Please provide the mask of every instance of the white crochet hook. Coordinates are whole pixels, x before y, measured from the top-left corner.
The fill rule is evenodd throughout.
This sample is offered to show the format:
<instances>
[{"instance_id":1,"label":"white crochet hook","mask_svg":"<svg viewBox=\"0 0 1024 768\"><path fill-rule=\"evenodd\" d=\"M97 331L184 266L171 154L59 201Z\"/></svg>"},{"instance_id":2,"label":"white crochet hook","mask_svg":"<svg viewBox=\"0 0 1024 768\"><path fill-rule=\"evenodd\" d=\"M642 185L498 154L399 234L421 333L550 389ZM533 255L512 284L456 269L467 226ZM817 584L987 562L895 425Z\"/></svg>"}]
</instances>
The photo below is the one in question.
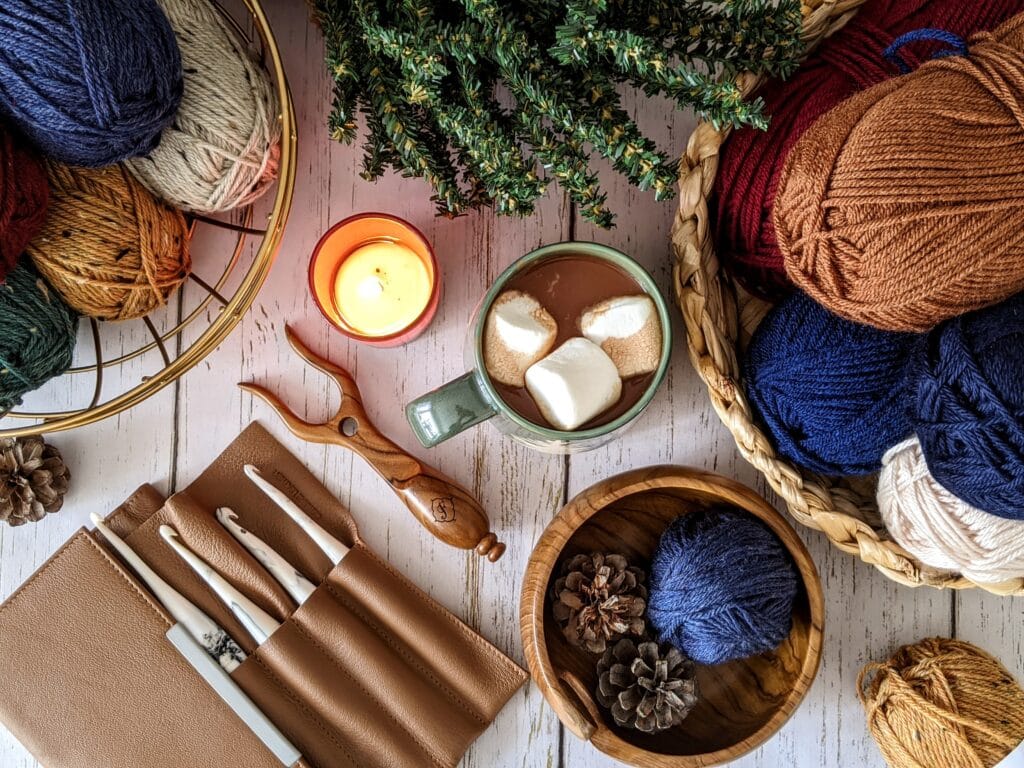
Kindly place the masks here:
<instances>
[{"instance_id":1,"label":"white crochet hook","mask_svg":"<svg viewBox=\"0 0 1024 768\"><path fill-rule=\"evenodd\" d=\"M288 593L298 606L304 604L315 590L315 586L285 559L264 541L238 523L238 516L231 508L221 507L216 511L216 517L221 524L274 578Z\"/></svg>"},{"instance_id":2,"label":"white crochet hook","mask_svg":"<svg viewBox=\"0 0 1024 768\"><path fill-rule=\"evenodd\" d=\"M232 673L246 658L246 654L226 632L202 611L168 584L124 541L107 526L98 514L92 513L89 518L112 547L135 572L164 607L227 673Z\"/></svg>"},{"instance_id":3,"label":"white crochet hook","mask_svg":"<svg viewBox=\"0 0 1024 768\"><path fill-rule=\"evenodd\" d=\"M349 552L349 548L340 542L317 523L291 499L262 475L258 468L248 463L244 468L245 475L251 480L314 541L334 565L339 564Z\"/></svg>"},{"instance_id":4,"label":"white crochet hook","mask_svg":"<svg viewBox=\"0 0 1024 768\"><path fill-rule=\"evenodd\" d=\"M177 531L167 524L160 526L159 531L162 537L171 547L211 589L249 633L256 644L261 645L280 627L280 623L238 590L225 579L204 560L185 545Z\"/></svg>"}]
</instances>

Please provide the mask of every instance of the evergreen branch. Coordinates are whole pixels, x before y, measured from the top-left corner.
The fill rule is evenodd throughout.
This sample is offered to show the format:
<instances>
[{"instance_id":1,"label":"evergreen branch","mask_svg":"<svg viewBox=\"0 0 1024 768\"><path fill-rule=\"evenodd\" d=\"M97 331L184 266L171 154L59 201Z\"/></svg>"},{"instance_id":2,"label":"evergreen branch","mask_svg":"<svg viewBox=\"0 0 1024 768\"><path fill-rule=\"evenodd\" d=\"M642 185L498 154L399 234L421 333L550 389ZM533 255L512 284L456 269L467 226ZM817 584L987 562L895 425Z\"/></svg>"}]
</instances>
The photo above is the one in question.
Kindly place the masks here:
<instances>
[{"instance_id":1,"label":"evergreen branch","mask_svg":"<svg viewBox=\"0 0 1024 768\"><path fill-rule=\"evenodd\" d=\"M407 99L431 115L438 128L459 152L464 164L500 213L527 214L533 212L533 201L544 192L544 185L525 158L514 134L501 119L501 111L495 103L485 104L480 98L481 84L474 77L472 68L462 63L458 75L461 94L467 103L458 103L452 88L442 88L442 82L450 73L443 63L447 58L441 40L458 39L457 33L442 30L432 24L429 8L416 13L421 25L421 40L385 31L376 35L371 49L390 58L399 67L403 77L402 83Z\"/></svg>"},{"instance_id":2,"label":"evergreen branch","mask_svg":"<svg viewBox=\"0 0 1024 768\"><path fill-rule=\"evenodd\" d=\"M451 215L488 203L504 214L529 213L550 180L563 187L584 217L608 227L613 218L588 157L599 153L632 184L665 199L674 195L677 166L641 132L623 108L617 84L628 81L648 94L667 95L683 107L691 107L718 125L765 125L760 101L745 102L734 83L717 81L711 74L741 70L787 74L800 54L799 0L517 0L311 0L315 18L323 30L334 95L329 127L333 138L348 142L355 138L357 109L363 113L366 129L362 175L375 180L390 166L405 175L425 178L441 213ZM496 88L505 88L515 105L510 109L499 104Z\"/></svg>"},{"instance_id":3,"label":"evergreen branch","mask_svg":"<svg viewBox=\"0 0 1024 768\"><path fill-rule=\"evenodd\" d=\"M459 188L456 172L444 142L439 139L426 124L421 115L409 104L392 98L390 85L395 79L395 75L380 58L374 58L364 72L366 97L370 108L375 112L376 133L370 135L374 146L388 141L401 162L403 175L424 178L434 189L434 198L441 213L445 215L458 215L472 205ZM364 34L368 40L375 39L381 30L376 6L372 0L355 0L355 8ZM379 161L365 169L370 176L379 169Z\"/></svg>"},{"instance_id":4,"label":"evergreen branch","mask_svg":"<svg viewBox=\"0 0 1024 768\"><path fill-rule=\"evenodd\" d=\"M580 145L589 143L640 189L655 188L658 197L671 197L675 177L667 157L657 151L618 105L613 89L600 89L586 73L576 74L595 89L589 103L565 97L578 89L578 84L539 51L503 17L501 9L491 0L463 0L469 14L481 22L484 33L477 39L489 41L491 52L500 69L504 81L521 107L551 121L555 130L573 138Z\"/></svg>"},{"instance_id":5,"label":"evergreen branch","mask_svg":"<svg viewBox=\"0 0 1024 768\"><path fill-rule=\"evenodd\" d=\"M349 5L345 0L316 0L313 9L315 19L323 30L326 52L326 63L333 80L333 97L332 110L328 120L328 126L332 139L349 143L354 139L356 132L356 121L357 99L359 91L359 68L356 62L367 58L361 54L361 37L356 34Z\"/></svg>"},{"instance_id":6,"label":"evergreen branch","mask_svg":"<svg viewBox=\"0 0 1024 768\"><path fill-rule=\"evenodd\" d=\"M547 178L556 180L579 208L582 215L603 227L611 227L613 216L603 207L607 197L600 190L596 174L591 171L585 149L576 141L562 139L523 109L516 112L514 129L520 139L529 144L535 156L545 171ZM471 41L481 39L479 29L470 25L459 30L452 30L446 36L450 51L463 82L467 101L472 107L486 110L505 119L507 114L489 94L493 91L493 83L482 84L474 81L470 73L478 58L473 52ZM538 196L545 192L543 185L538 190Z\"/></svg>"},{"instance_id":7,"label":"evergreen branch","mask_svg":"<svg viewBox=\"0 0 1024 768\"><path fill-rule=\"evenodd\" d=\"M599 28L599 13L607 8L607 0L574 0L567 5L566 24L560 27L557 34L559 41L550 51L552 56L562 64L590 70L596 58L602 58L614 66L616 72L650 95L664 94L676 100L682 108L693 107L702 118L710 120L716 127L726 124L737 126L747 124L762 128L767 126L760 101L744 102L742 93L734 82L717 80L709 75L703 75L683 65L672 66L664 52L641 35L628 31Z\"/></svg>"},{"instance_id":8,"label":"evergreen branch","mask_svg":"<svg viewBox=\"0 0 1024 768\"><path fill-rule=\"evenodd\" d=\"M400 171L400 157L388 137L383 123L376 112L368 107L364 107L363 114L368 128L368 132L364 145L364 153L361 176L368 181L375 181L381 177L388 166Z\"/></svg>"},{"instance_id":9,"label":"evergreen branch","mask_svg":"<svg viewBox=\"0 0 1024 768\"><path fill-rule=\"evenodd\" d=\"M699 3L664 0L611 0L571 0L567 3L564 23L559 26L554 54L563 63L589 64L597 48L590 38L613 36L621 40L627 32L642 37L652 48L676 59L676 66L691 66L699 61L708 65L723 64L732 72L748 69L784 77L795 67L801 48L799 32L802 19L798 0L784 0L779 4L762 0L737 0L724 9L706 9Z\"/></svg>"},{"instance_id":10,"label":"evergreen branch","mask_svg":"<svg viewBox=\"0 0 1024 768\"><path fill-rule=\"evenodd\" d=\"M569 195L583 217L603 228L611 228L614 224L614 216L605 206L607 196L601 191L597 175L590 170L586 155L581 145L574 141L559 140L552 132L536 122L530 121L524 113L520 113L519 128L522 135L530 144L545 170Z\"/></svg>"}]
</instances>

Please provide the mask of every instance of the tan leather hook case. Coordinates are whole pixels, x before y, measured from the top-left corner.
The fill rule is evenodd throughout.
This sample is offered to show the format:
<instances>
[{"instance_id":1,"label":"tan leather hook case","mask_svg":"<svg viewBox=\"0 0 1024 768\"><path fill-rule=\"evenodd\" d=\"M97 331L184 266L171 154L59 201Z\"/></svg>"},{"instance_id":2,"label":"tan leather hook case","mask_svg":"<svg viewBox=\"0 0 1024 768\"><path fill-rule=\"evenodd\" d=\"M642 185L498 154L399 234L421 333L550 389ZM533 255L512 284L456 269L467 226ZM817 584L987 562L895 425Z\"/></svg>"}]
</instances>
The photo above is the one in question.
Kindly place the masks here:
<instances>
[{"instance_id":1,"label":"tan leather hook case","mask_svg":"<svg viewBox=\"0 0 1024 768\"><path fill-rule=\"evenodd\" d=\"M362 545L352 516L294 457L258 425L251 425L190 487L165 501L151 486L144 486L108 517L108 522L160 575L236 638L249 655L232 678L304 756L298 765L310 768L440 768L453 767L527 677L522 669ZM46 768L171 768L212 765L222 768L279 768L282 764L165 638L174 620L105 546L102 537L82 529L0 607L0 719ZM230 613L161 540L156 530L165 522L177 528L186 542L234 585L284 624L258 649ZM278 551L319 587L298 610L285 592L213 518L219 506L232 506L242 523ZM332 565L303 533L244 477L242 466L252 462L320 524L353 549L337 567Z\"/></svg>"}]
</instances>

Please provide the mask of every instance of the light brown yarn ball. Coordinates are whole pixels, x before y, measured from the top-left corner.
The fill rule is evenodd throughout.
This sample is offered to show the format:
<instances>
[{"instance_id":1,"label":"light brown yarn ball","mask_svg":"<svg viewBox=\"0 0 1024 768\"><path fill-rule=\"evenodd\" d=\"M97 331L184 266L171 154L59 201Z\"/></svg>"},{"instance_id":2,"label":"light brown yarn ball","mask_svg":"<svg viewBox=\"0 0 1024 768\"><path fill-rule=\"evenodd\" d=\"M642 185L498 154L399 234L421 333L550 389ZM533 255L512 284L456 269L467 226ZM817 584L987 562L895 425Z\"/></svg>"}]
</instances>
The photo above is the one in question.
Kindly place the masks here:
<instances>
[{"instance_id":1,"label":"light brown yarn ball","mask_svg":"<svg viewBox=\"0 0 1024 768\"><path fill-rule=\"evenodd\" d=\"M173 123L163 131L158 147L147 155L130 159L126 163L137 179L156 195L184 210L199 213L226 211L249 204L262 195L277 177L280 155L281 128L277 96L268 73L253 56L246 43L215 3L205 0L158 0L178 38L184 72L184 96Z\"/></svg>"},{"instance_id":2,"label":"light brown yarn ball","mask_svg":"<svg viewBox=\"0 0 1024 768\"><path fill-rule=\"evenodd\" d=\"M45 226L26 249L38 269L69 305L84 315L107 320L122 320L143 316L165 303L191 271L186 222L180 212L157 200L121 165L97 169L74 168L50 162L47 169L51 188L51 204Z\"/></svg>"},{"instance_id":3,"label":"light brown yarn ball","mask_svg":"<svg viewBox=\"0 0 1024 768\"><path fill-rule=\"evenodd\" d=\"M913 73L881 83L845 101L817 120L792 148L780 177L773 221L787 274L799 288L834 313L853 321L897 331L926 331L943 320L996 303L1024 290L1024 13L991 32L973 36L969 56L951 56L927 62Z\"/></svg>"},{"instance_id":4,"label":"light brown yarn ball","mask_svg":"<svg viewBox=\"0 0 1024 768\"><path fill-rule=\"evenodd\" d=\"M900 648L888 662L869 664L863 669L858 680L858 693L866 711L869 729L890 768L993 768L1024 740L1024 691L1000 662L982 650L966 642L933 637Z\"/></svg>"}]
</instances>

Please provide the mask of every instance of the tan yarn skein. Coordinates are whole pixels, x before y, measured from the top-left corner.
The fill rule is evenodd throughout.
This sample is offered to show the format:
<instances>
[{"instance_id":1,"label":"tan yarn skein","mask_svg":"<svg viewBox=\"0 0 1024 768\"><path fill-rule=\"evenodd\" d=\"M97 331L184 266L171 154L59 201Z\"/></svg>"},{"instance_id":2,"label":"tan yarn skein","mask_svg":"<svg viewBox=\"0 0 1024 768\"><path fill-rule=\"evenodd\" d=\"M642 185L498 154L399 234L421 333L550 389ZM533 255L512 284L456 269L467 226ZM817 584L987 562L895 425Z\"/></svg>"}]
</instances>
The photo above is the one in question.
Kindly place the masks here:
<instances>
[{"instance_id":1,"label":"tan yarn skein","mask_svg":"<svg viewBox=\"0 0 1024 768\"><path fill-rule=\"evenodd\" d=\"M973 37L969 57L955 56L927 62L911 74L882 83L847 100L817 121L794 146L782 171L774 215L775 225L788 276L795 284L833 312L851 320L890 330L924 331L943 320L997 302L1024 289L1024 13L1006 22L995 31Z\"/></svg>"},{"instance_id":2,"label":"tan yarn skein","mask_svg":"<svg viewBox=\"0 0 1024 768\"><path fill-rule=\"evenodd\" d=\"M96 169L73 168L49 161L47 169L51 188L51 202L46 224L26 249L39 271L70 306L82 314L107 320L121 320L143 316L162 304L187 277L191 269L186 224L181 213L155 199L122 165Z\"/></svg>"},{"instance_id":3,"label":"tan yarn skein","mask_svg":"<svg viewBox=\"0 0 1024 768\"><path fill-rule=\"evenodd\" d=\"M209 213L229 210L250 203L265 192L278 173L281 136L276 93L268 75L247 49L246 43L209 0L159 0L179 40L184 72L184 95L174 122L164 130L159 146L147 156L127 161L133 173L151 192L188 212Z\"/></svg>"},{"instance_id":4,"label":"tan yarn skein","mask_svg":"<svg viewBox=\"0 0 1024 768\"><path fill-rule=\"evenodd\" d=\"M869 729L890 768L993 768L1024 740L1024 691L997 659L971 644L957 640L933 638L900 648L888 662L867 664L858 677L858 694L866 712Z\"/></svg>"}]
</instances>

